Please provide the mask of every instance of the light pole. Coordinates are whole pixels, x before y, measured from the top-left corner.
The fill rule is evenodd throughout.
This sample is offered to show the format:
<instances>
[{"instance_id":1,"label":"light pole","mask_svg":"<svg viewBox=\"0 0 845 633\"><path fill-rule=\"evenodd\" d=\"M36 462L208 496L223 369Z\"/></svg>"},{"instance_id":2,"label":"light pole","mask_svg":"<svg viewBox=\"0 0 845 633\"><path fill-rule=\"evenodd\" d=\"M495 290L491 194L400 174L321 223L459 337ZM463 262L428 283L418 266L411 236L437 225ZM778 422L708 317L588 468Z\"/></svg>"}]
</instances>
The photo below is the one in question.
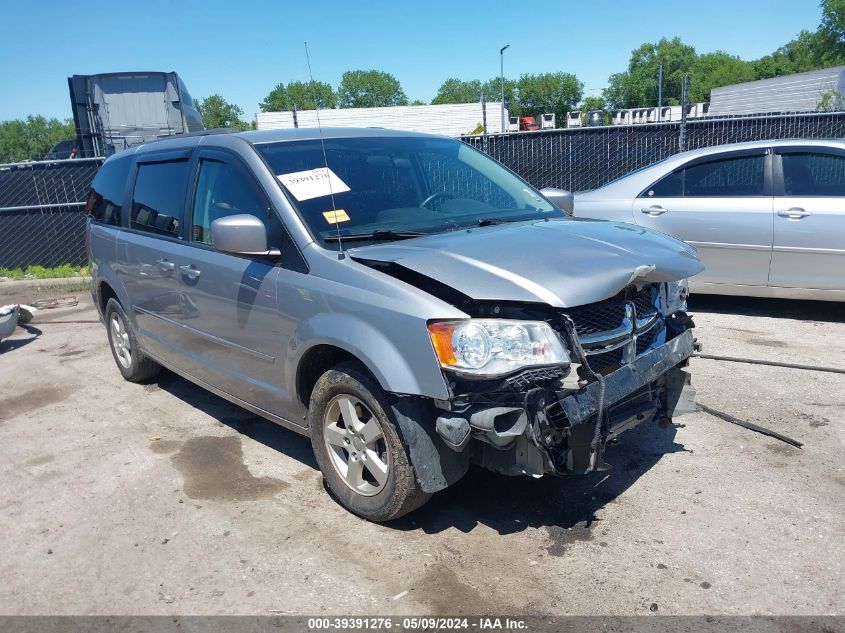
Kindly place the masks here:
<instances>
[{"instance_id":1,"label":"light pole","mask_svg":"<svg viewBox=\"0 0 845 633\"><path fill-rule=\"evenodd\" d=\"M506 132L505 112L504 97L504 87L503 64L503 56L504 52L510 45L508 44L500 49L500 74L501 96L501 132Z\"/></svg>"}]
</instances>

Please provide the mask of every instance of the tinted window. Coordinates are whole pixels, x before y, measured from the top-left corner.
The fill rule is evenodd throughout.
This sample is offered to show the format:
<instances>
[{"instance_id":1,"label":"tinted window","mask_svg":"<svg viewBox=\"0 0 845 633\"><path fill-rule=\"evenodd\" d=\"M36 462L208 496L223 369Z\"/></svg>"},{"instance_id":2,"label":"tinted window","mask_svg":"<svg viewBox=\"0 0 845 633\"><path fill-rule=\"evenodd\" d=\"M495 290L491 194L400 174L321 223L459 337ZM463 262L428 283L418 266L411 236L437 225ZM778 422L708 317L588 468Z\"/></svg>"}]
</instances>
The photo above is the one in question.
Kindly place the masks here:
<instances>
[{"instance_id":1,"label":"tinted window","mask_svg":"<svg viewBox=\"0 0 845 633\"><path fill-rule=\"evenodd\" d=\"M212 241L210 226L213 221L225 217L238 214L248 214L256 216L263 220L266 227L268 215L267 210L268 206L239 171L228 163L205 159L201 161L193 207L191 240L211 245Z\"/></svg>"},{"instance_id":2,"label":"tinted window","mask_svg":"<svg viewBox=\"0 0 845 633\"><path fill-rule=\"evenodd\" d=\"M790 196L845 196L845 157L831 154L811 153L789 153L782 155L785 195Z\"/></svg>"},{"instance_id":3,"label":"tinted window","mask_svg":"<svg viewBox=\"0 0 845 633\"><path fill-rule=\"evenodd\" d=\"M131 227L164 235L178 236L183 216L186 178L188 171L187 161L139 164L132 201L131 216Z\"/></svg>"},{"instance_id":4,"label":"tinted window","mask_svg":"<svg viewBox=\"0 0 845 633\"><path fill-rule=\"evenodd\" d=\"M99 170L93 181L86 208L87 213L95 220L108 224L120 226L121 222L121 211L131 159L127 158L107 161Z\"/></svg>"},{"instance_id":5,"label":"tinted window","mask_svg":"<svg viewBox=\"0 0 845 633\"><path fill-rule=\"evenodd\" d=\"M683 197L683 169L672 173L656 183L650 188L644 192L643 197Z\"/></svg>"},{"instance_id":6,"label":"tinted window","mask_svg":"<svg viewBox=\"0 0 845 633\"><path fill-rule=\"evenodd\" d=\"M759 196L763 195L764 181L764 156L745 156L702 163L687 167L684 171L684 196L689 197L720 197Z\"/></svg>"}]
</instances>

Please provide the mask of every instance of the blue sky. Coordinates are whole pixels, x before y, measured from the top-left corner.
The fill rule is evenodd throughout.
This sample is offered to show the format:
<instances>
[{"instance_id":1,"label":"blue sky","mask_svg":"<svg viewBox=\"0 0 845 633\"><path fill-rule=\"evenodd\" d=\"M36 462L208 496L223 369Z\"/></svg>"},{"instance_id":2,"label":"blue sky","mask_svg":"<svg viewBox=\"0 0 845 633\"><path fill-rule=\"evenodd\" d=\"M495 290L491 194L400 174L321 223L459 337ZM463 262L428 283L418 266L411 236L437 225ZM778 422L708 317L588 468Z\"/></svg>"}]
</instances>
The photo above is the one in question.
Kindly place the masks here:
<instances>
[{"instance_id":1,"label":"blue sky","mask_svg":"<svg viewBox=\"0 0 845 633\"><path fill-rule=\"evenodd\" d=\"M397 76L410 99L430 100L447 77L488 79L499 74L499 47L511 44L505 55L505 76L561 70L576 74L586 85L585 95L598 94L611 73L625 70L632 49L644 42L677 35L703 53L722 49L749 60L771 52L804 29L814 30L821 19L818 0L615 0L611 2L557 1L463 2L456 0L321 2L317 0L262 2L247 0L165 1L100 3L35 0L27 2L3 2L0 24L0 120L35 114L70 118L66 79L69 75L132 70L177 70L195 98L217 93L242 107L248 119L257 111L260 100L279 82L308 79L302 42L308 40L315 79L337 85L344 70L377 68Z\"/></svg>"}]
</instances>

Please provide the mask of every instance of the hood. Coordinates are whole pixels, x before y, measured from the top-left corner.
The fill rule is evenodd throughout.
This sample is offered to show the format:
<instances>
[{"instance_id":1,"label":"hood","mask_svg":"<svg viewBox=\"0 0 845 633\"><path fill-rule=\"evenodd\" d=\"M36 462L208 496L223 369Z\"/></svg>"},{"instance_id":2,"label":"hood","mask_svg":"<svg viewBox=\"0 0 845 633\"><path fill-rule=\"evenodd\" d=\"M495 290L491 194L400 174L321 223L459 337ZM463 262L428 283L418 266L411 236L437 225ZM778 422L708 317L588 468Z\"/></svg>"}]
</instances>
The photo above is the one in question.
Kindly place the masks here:
<instances>
[{"instance_id":1,"label":"hood","mask_svg":"<svg viewBox=\"0 0 845 633\"><path fill-rule=\"evenodd\" d=\"M673 281L693 276L704 269L694 248L669 236L630 224L574 218L568 220L532 221L453 231L409 240L348 249L352 258L396 264L443 283L474 299L542 303L561 308L587 304L612 296L634 281L657 282Z\"/></svg>"}]
</instances>

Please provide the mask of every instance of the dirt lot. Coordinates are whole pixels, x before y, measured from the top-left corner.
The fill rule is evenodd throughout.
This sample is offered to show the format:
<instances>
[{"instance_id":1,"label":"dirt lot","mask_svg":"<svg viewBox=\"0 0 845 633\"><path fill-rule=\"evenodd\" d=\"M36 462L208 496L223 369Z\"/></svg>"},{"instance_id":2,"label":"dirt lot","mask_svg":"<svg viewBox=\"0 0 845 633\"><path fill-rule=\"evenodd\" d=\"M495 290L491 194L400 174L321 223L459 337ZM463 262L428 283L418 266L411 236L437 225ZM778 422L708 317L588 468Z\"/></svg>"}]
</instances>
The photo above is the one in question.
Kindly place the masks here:
<instances>
[{"instance_id":1,"label":"dirt lot","mask_svg":"<svg viewBox=\"0 0 845 633\"><path fill-rule=\"evenodd\" d=\"M367 614L442 613L635 614L658 610L658 614L841 614L845 608L845 476L842 457L845 422L845 376L694 359L693 373L701 404L770 427L805 442L803 451L700 412L677 419L677 428L639 427L607 451L613 471L570 480L507 478L477 470L416 513L390 526L371 525L345 512L326 495L306 438L257 418L167 372L149 386L123 383L108 351L105 332L83 292L79 306L42 312L31 326L0 345L0 579L0 614L328 613ZM702 298L691 305L707 352L845 367L845 305Z\"/></svg>"}]
</instances>

